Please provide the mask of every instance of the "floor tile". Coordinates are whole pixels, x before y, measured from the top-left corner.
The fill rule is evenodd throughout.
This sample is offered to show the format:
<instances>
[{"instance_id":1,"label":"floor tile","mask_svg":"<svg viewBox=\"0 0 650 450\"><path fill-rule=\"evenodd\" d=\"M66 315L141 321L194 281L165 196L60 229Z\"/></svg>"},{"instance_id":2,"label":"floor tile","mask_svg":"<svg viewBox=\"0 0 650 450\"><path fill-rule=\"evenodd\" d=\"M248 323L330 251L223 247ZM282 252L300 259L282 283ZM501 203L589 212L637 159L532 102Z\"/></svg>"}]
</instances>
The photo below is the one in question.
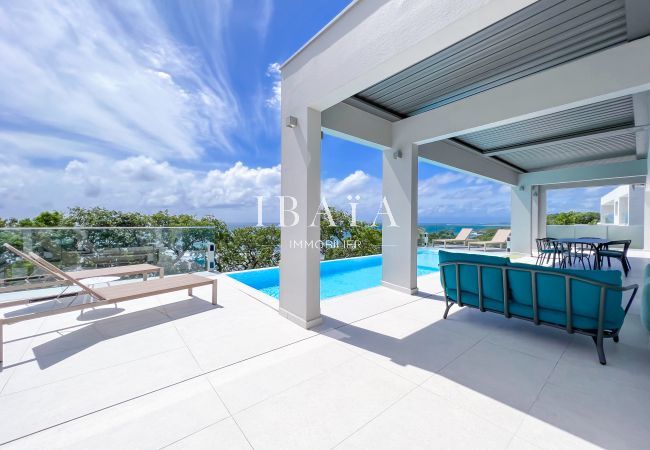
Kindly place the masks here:
<instances>
[{"instance_id":1,"label":"floor tile","mask_svg":"<svg viewBox=\"0 0 650 450\"><path fill-rule=\"evenodd\" d=\"M650 415L650 396L648 392L615 384L606 389L583 390L548 383L544 388L518 431L517 435L544 448L552 449L559 448L575 448L596 446L612 449L646 448L650 438L650 430L647 425Z\"/></svg>"},{"instance_id":2,"label":"floor tile","mask_svg":"<svg viewBox=\"0 0 650 450\"><path fill-rule=\"evenodd\" d=\"M491 449L504 449L511 438L511 433L482 418L454 406L453 402L442 398L424 389L417 388L347 439L337 448L350 449L442 448L447 449L468 449L472 448Z\"/></svg>"},{"instance_id":3,"label":"floor tile","mask_svg":"<svg viewBox=\"0 0 650 450\"><path fill-rule=\"evenodd\" d=\"M512 438L512 439L507 448L507 450L540 450L540 447L522 439L516 436Z\"/></svg>"},{"instance_id":4,"label":"floor tile","mask_svg":"<svg viewBox=\"0 0 650 450\"><path fill-rule=\"evenodd\" d=\"M324 374L315 377L234 416L254 448L276 448L280 449L305 448L313 449L330 448L348 436L412 389L414 385L366 360L358 357Z\"/></svg>"},{"instance_id":5,"label":"floor tile","mask_svg":"<svg viewBox=\"0 0 650 450\"><path fill-rule=\"evenodd\" d=\"M498 328L493 329L486 337L487 341L515 350L551 360L556 361L561 357L574 336L567 333L565 331L541 325L536 325L526 321L515 319L504 319L504 323Z\"/></svg>"},{"instance_id":6,"label":"floor tile","mask_svg":"<svg viewBox=\"0 0 650 450\"><path fill-rule=\"evenodd\" d=\"M182 450L211 449L246 450L252 448L241 431L238 427L233 419L228 418L209 426L169 446L164 449Z\"/></svg>"},{"instance_id":7,"label":"floor tile","mask_svg":"<svg viewBox=\"0 0 650 450\"><path fill-rule=\"evenodd\" d=\"M576 336L558 363L558 368L551 378L553 382L559 383L562 376L567 382L574 378L574 385L578 387L596 384L604 388L610 385L611 381L615 379L615 383L650 391L650 346L646 348L631 346L622 340L618 344L609 339L605 340L604 346L607 363L604 367L600 364L593 340L586 336Z\"/></svg>"},{"instance_id":8,"label":"floor tile","mask_svg":"<svg viewBox=\"0 0 650 450\"><path fill-rule=\"evenodd\" d=\"M26 353L23 364L16 366L15 373L6 385L3 394L7 394L90 373L125 363L135 361L171 350L185 347L178 334L171 326L164 326L145 329L137 333L131 333L111 338L103 338L94 330L94 326L80 328L66 334L49 333L57 336L34 347ZM73 347L74 342L82 343L87 347ZM60 351L54 351L59 348L64 348Z\"/></svg>"},{"instance_id":9,"label":"floor tile","mask_svg":"<svg viewBox=\"0 0 650 450\"><path fill-rule=\"evenodd\" d=\"M318 336L237 364L215 372L207 376L232 414L237 413L278 393L303 382L354 358L357 355L336 341L322 336Z\"/></svg>"},{"instance_id":10,"label":"floor tile","mask_svg":"<svg viewBox=\"0 0 650 450\"><path fill-rule=\"evenodd\" d=\"M78 417L172 384L199 374L199 370L193 358L186 349L180 349L145 358L82 375L11 394L3 395L0 400L0 435L4 441L16 438Z\"/></svg>"},{"instance_id":11,"label":"floor tile","mask_svg":"<svg viewBox=\"0 0 650 450\"><path fill-rule=\"evenodd\" d=\"M214 423L227 417L228 413L209 383L204 378L197 378L135 399L81 418L55 428L44 431L14 442L9 448L88 449L145 448L160 448L190 434L204 429ZM223 428L222 434L226 436L227 429Z\"/></svg>"},{"instance_id":12,"label":"floor tile","mask_svg":"<svg viewBox=\"0 0 650 450\"><path fill-rule=\"evenodd\" d=\"M386 313L338 329L334 332L328 334L349 346L363 356L400 375L418 384L423 381L477 343L477 339L454 334L437 328L437 321L427 326L416 320Z\"/></svg>"},{"instance_id":13,"label":"floor tile","mask_svg":"<svg viewBox=\"0 0 650 450\"><path fill-rule=\"evenodd\" d=\"M477 414L514 432L533 403L554 367L554 362L518 352L483 341L465 353L423 384L423 387L450 400L460 407Z\"/></svg>"},{"instance_id":14,"label":"floor tile","mask_svg":"<svg viewBox=\"0 0 650 450\"><path fill-rule=\"evenodd\" d=\"M239 328L225 335L216 327L178 327L181 337L204 370L211 370L229 365L243 360L293 343L314 336L314 332L302 328L282 318L276 313L274 317L263 325L249 327L244 324Z\"/></svg>"}]
</instances>

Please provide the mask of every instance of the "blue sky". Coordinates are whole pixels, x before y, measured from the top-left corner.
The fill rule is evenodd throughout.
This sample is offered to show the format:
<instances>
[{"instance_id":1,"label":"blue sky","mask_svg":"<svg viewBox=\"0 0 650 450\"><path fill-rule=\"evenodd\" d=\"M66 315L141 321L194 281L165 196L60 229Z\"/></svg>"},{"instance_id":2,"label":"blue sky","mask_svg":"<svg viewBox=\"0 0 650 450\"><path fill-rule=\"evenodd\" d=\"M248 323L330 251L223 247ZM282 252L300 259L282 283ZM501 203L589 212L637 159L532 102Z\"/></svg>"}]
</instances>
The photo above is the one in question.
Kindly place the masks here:
<instances>
[{"instance_id":1,"label":"blue sky","mask_svg":"<svg viewBox=\"0 0 650 450\"><path fill-rule=\"evenodd\" d=\"M343 0L244 0L88 2L9 0L0 4L0 140L0 217L21 217L33 215L45 209L64 210L72 206L101 206L125 210L153 211L166 208L174 212L211 213L229 222L255 221L255 195L279 195L280 168L279 125L279 65L349 3ZM425 164L420 164L420 222L503 222L509 218L509 189L499 184ZM370 219L381 196L381 159L378 151L330 137L323 139L322 184L330 204L345 205L348 195L362 195L361 215ZM583 209L594 207L604 188L574 194L566 193L552 198L549 209L562 208L579 198ZM275 222L273 203L269 200L267 222Z\"/></svg>"}]
</instances>

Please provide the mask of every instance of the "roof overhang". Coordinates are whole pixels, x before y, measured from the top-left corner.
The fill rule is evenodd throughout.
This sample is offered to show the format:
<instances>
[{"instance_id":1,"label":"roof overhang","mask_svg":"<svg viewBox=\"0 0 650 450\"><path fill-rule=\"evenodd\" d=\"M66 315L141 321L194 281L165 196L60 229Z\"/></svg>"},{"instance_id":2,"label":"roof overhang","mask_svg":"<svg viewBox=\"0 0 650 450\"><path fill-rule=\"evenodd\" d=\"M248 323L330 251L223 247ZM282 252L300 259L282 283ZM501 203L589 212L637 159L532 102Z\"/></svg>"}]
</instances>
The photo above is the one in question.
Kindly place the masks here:
<instances>
[{"instance_id":1,"label":"roof overhang","mask_svg":"<svg viewBox=\"0 0 650 450\"><path fill-rule=\"evenodd\" d=\"M476 173L511 183L513 173L518 179L542 181L527 174L567 170L574 173L580 168L612 163L631 170L627 177L638 182L642 165L630 163L648 157L650 114L650 21L636 19L648 10L647 0L612 0L468 1L460 7L455 1L443 0L436 2L414 2L411 8L401 8L399 2L356 1L283 66L283 101L286 92L290 92L285 111L298 103L323 111L323 131L380 148L406 147L413 142L421 147L421 158L466 171L471 170L477 155L491 168ZM579 176L553 184L596 183L597 179L583 180ZM434 153L426 144L445 140L450 144ZM456 148L458 160L472 160L471 164L453 162L451 148ZM505 175L493 167L505 168L511 172ZM439 19L441 9L448 17Z\"/></svg>"}]
</instances>

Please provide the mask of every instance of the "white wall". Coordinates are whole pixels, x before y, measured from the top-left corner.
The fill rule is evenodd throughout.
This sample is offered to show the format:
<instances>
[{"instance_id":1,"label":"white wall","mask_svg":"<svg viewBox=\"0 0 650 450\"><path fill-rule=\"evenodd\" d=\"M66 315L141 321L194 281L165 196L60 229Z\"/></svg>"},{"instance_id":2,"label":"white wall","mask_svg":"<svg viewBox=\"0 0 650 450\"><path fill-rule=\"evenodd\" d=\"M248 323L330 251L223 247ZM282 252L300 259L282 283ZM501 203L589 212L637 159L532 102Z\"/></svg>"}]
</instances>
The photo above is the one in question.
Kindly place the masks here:
<instances>
[{"instance_id":1,"label":"white wall","mask_svg":"<svg viewBox=\"0 0 650 450\"><path fill-rule=\"evenodd\" d=\"M569 238L592 237L613 240L632 240L631 248L643 249L644 235L643 225L622 226L614 225L546 225L547 236L553 238Z\"/></svg>"}]
</instances>

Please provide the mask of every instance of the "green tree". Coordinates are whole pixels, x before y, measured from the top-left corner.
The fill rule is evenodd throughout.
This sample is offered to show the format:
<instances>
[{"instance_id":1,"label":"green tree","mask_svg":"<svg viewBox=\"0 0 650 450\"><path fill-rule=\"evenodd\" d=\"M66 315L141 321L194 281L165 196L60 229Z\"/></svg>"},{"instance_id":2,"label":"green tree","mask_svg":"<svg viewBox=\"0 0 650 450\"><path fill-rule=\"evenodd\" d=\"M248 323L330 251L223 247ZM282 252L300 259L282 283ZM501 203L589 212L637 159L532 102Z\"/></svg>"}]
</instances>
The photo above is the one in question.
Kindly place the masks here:
<instances>
[{"instance_id":1,"label":"green tree","mask_svg":"<svg viewBox=\"0 0 650 450\"><path fill-rule=\"evenodd\" d=\"M275 226L267 226L261 227L249 226L235 229L229 232L228 238L217 242L216 247L218 255L217 262L217 269L222 272L261 268L279 265L280 256L280 230Z\"/></svg>"},{"instance_id":2,"label":"green tree","mask_svg":"<svg viewBox=\"0 0 650 450\"><path fill-rule=\"evenodd\" d=\"M353 224L351 215L337 208L332 207L330 210L333 221L333 225L325 213L321 214L320 219L320 223L321 229L320 238L323 243L322 252L325 260L376 254L381 252L382 233L380 229L362 221L358 221Z\"/></svg>"},{"instance_id":3,"label":"green tree","mask_svg":"<svg viewBox=\"0 0 650 450\"><path fill-rule=\"evenodd\" d=\"M429 241L437 239L454 239L457 233L454 233L454 231L449 229L444 229L446 230L441 230L429 233Z\"/></svg>"},{"instance_id":4,"label":"green tree","mask_svg":"<svg viewBox=\"0 0 650 450\"><path fill-rule=\"evenodd\" d=\"M547 225L571 225L582 224L593 225L597 224L600 219L600 214L597 212L585 212L569 211L567 212L563 212L547 215Z\"/></svg>"},{"instance_id":5,"label":"green tree","mask_svg":"<svg viewBox=\"0 0 650 450\"><path fill-rule=\"evenodd\" d=\"M32 221L33 227L58 227L67 226L67 221L63 213L56 211L44 211L37 215Z\"/></svg>"}]
</instances>

